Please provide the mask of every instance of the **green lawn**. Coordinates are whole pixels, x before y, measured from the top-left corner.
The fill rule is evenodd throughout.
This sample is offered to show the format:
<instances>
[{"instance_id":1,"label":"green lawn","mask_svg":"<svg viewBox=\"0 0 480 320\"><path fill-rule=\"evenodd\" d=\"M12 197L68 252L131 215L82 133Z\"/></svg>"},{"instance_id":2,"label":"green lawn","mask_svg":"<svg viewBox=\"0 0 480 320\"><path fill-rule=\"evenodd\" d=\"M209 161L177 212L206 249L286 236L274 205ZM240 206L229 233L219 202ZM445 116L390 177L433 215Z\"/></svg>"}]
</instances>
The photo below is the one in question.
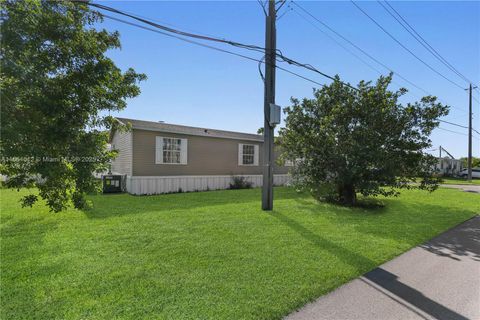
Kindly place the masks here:
<instances>
[{"instance_id":1,"label":"green lawn","mask_svg":"<svg viewBox=\"0 0 480 320\"><path fill-rule=\"evenodd\" d=\"M468 181L467 179L461 178L457 178L449 177L451 178L444 177L446 178L442 178L442 184L450 184L469 185L480 185L480 179L472 179L472 181Z\"/></svg>"},{"instance_id":2,"label":"green lawn","mask_svg":"<svg viewBox=\"0 0 480 320\"><path fill-rule=\"evenodd\" d=\"M20 209L18 199L25 193L1 189L1 319L278 319L315 298L364 273L399 254L480 212L480 195L442 188L432 194L416 191L405 191L400 198L384 200L385 208L371 210L343 208L315 202L311 197L287 188L276 188L275 212L267 213L260 211L260 190L235 190L139 197L124 195L93 195L94 209L84 212L73 210L58 214L50 213L42 204L30 209Z\"/></svg>"}]
</instances>

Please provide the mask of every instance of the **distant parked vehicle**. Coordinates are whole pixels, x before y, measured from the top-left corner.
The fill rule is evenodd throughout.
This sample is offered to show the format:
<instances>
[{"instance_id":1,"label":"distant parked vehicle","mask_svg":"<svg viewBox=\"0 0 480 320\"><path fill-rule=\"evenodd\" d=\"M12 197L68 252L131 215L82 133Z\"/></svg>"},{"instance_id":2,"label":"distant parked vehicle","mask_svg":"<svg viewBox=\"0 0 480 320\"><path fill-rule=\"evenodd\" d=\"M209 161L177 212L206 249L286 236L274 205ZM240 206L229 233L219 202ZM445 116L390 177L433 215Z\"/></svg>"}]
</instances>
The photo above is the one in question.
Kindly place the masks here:
<instances>
[{"instance_id":1,"label":"distant parked vehicle","mask_svg":"<svg viewBox=\"0 0 480 320\"><path fill-rule=\"evenodd\" d=\"M480 180L480 168L473 168L472 171L472 178L479 178ZM460 171L458 175L461 177L465 178L468 177L468 169L462 169L464 170Z\"/></svg>"}]
</instances>

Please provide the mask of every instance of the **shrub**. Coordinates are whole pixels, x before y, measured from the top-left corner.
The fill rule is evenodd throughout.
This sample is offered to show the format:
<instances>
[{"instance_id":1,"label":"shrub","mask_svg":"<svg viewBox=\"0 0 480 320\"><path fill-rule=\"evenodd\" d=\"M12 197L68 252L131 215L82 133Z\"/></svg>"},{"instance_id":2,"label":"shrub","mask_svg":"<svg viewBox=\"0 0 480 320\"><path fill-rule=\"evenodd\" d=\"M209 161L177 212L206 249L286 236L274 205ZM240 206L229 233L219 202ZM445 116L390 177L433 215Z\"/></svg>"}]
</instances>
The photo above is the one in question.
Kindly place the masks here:
<instances>
[{"instance_id":1,"label":"shrub","mask_svg":"<svg viewBox=\"0 0 480 320\"><path fill-rule=\"evenodd\" d=\"M232 176L232 181L229 185L229 189L248 189L252 188L252 182L247 181L245 177L241 176Z\"/></svg>"}]
</instances>

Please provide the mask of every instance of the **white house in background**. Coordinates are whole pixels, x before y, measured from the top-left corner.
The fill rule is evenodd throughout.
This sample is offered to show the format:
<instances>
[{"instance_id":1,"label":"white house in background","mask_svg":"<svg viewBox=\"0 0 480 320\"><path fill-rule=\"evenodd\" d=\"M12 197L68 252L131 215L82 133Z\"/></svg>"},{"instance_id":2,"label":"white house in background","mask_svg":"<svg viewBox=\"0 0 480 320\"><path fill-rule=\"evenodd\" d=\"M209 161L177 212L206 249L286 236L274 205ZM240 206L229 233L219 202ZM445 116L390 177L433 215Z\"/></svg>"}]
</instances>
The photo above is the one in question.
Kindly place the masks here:
<instances>
[{"instance_id":1,"label":"white house in background","mask_svg":"<svg viewBox=\"0 0 480 320\"><path fill-rule=\"evenodd\" d=\"M443 157L441 158L437 157L438 162L435 166L435 171L443 175L457 175L463 168L463 164L461 160L457 159L453 159L449 157Z\"/></svg>"}]
</instances>

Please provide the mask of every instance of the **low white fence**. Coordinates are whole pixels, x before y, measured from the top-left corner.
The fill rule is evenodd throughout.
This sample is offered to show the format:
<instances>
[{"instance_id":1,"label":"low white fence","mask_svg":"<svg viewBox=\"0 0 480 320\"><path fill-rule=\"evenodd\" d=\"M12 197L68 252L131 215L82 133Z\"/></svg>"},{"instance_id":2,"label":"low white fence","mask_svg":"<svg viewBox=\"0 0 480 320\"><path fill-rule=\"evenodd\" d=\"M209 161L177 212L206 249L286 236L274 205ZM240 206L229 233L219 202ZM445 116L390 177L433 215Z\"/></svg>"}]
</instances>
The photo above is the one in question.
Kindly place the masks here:
<instances>
[{"instance_id":1,"label":"low white fence","mask_svg":"<svg viewBox=\"0 0 480 320\"><path fill-rule=\"evenodd\" d=\"M232 176L228 175L210 175L206 176L127 176L126 187L128 193L136 195L146 195L179 192L180 188L182 192L202 191L211 190L228 189L230 184L232 181ZM253 187L258 187L262 186L262 175L242 175L247 181L251 182ZM287 184L290 180L290 176L287 174L274 175L274 185L278 186Z\"/></svg>"}]
</instances>

